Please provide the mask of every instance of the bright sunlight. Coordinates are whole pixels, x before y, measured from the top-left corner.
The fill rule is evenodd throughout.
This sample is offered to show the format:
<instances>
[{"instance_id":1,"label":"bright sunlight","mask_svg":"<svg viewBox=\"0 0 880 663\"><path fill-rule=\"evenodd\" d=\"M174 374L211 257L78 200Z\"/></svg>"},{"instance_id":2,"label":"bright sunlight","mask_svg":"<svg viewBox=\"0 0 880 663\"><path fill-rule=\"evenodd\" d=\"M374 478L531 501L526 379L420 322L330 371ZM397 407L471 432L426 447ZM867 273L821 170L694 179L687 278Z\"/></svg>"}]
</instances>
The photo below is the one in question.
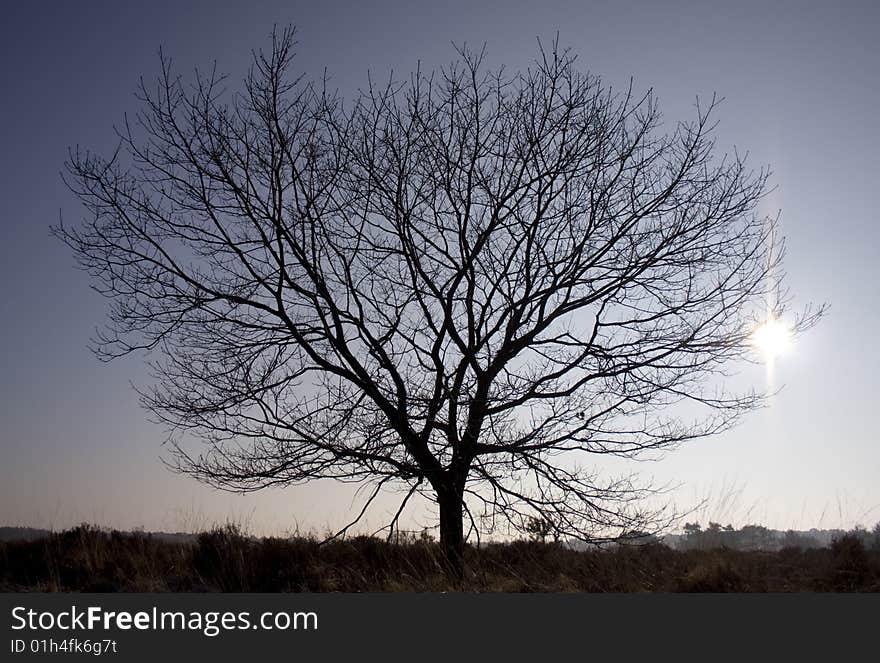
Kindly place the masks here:
<instances>
[{"instance_id":1,"label":"bright sunlight","mask_svg":"<svg viewBox=\"0 0 880 663\"><path fill-rule=\"evenodd\" d=\"M771 317L755 329L752 336L753 343L763 356L767 362L771 362L778 357L787 354L793 345L793 340L791 328L781 320Z\"/></svg>"}]
</instances>

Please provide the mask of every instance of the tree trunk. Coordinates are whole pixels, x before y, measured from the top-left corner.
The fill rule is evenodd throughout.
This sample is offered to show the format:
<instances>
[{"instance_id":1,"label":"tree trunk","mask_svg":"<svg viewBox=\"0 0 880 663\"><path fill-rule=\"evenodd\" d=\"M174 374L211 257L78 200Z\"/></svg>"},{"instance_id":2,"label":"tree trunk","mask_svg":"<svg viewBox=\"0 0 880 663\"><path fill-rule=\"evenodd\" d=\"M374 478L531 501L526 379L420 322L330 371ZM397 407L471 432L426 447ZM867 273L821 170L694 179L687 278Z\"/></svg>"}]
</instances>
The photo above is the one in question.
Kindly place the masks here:
<instances>
[{"instance_id":1,"label":"tree trunk","mask_svg":"<svg viewBox=\"0 0 880 663\"><path fill-rule=\"evenodd\" d=\"M438 491L437 495L439 507L440 523L440 540L449 570L454 577L460 580L463 576L464 566L463 498L462 492L453 489Z\"/></svg>"}]
</instances>

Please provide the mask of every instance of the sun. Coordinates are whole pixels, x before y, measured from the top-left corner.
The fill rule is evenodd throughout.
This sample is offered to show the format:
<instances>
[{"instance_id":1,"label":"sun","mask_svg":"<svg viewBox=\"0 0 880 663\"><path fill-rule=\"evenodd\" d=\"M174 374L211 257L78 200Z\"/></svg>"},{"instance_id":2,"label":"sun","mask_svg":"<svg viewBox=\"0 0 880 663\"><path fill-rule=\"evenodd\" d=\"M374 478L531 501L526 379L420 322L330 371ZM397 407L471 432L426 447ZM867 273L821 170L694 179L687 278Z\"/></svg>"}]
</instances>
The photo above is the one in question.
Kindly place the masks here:
<instances>
[{"instance_id":1,"label":"sun","mask_svg":"<svg viewBox=\"0 0 880 663\"><path fill-rule=\"evenodd\" d=\"M768 362L788 353L791 349L793 344L792 329L780 319L771 317L756 328L752 334L752 342Z\"/></svg>"}]
</instances>

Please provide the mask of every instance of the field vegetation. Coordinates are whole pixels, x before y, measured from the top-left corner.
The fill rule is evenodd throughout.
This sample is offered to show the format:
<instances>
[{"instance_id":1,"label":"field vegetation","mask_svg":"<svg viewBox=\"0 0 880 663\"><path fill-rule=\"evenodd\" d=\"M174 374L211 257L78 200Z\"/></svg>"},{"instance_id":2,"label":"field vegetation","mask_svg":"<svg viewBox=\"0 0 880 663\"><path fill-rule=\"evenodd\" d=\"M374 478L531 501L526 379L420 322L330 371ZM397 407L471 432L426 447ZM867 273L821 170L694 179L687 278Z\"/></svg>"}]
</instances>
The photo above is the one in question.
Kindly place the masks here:
<instances>
[{"instance_id":1,"label":"field vegetation","mask_svg":"<svg viewBox=\"0 0 880 663\"><path fill-rule=\"evenodd\" d=\"M427 535L405 535L392 542L362 535L325 542L315 537L252 538L232 524L194 535L171 535L115 531L84 525L70 530L0 542L0 590L56 592L426 592L447 591L498 592L880 592L880 541L863 530L841 534L827 547L786 546L772 550L741 550L724 546L675 549L654 540L645 543L579 550L558 542L525 540L466 547L464 578L448 573L440 544Z\"/></svg>"}]
</instances>

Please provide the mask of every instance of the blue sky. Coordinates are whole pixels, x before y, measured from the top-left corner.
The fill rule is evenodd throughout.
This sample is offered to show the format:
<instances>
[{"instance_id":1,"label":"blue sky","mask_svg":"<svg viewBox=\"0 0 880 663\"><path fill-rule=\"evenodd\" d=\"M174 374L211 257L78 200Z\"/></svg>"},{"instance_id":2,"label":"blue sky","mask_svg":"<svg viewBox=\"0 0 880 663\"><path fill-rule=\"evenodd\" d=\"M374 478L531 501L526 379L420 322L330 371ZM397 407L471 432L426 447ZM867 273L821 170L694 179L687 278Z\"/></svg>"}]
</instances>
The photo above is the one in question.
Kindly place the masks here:
<instances>
[{"instance_id":1,"label":"blue sky","mask_svg":"<svg viewBox=\"0 0 880 663\"><path fill-rule=\"evenodd\" d=\"M83 520L120 527L181 530L236 518L258 531L321 530L343 525L352 508L352 490L326 483L243 497L219 493L170 472L161 464L163 430L148 422L130 385L146 378L139 357L103 365L87 349L88 339L105 314L105 304L90 288L66 248L48 235L59 214L73 223L82 211L58 176L68 148L78 144L106 152L114 143L112 127L138 108L134 93L139 78L157 74L159 45L184 73L214 61L235 80L246 70L251 49L266 46L273 24L296 23L299 37L298 67L316 77L325 68L344 95L365 84L368 70L380 74L438 67L455 56L451 43L487 44L490 64L516 69L527 65L536 52L536 38L559 38L577 54L580 65L619 87L633 77L638 88L654 87L668 120L690 117L696 95L726 97L717 117L719 148L747 151L754 166L771 165L776 190L765 203L768 214L780 209L788 246L788 281L799 301L830 302L831 312L777 367L777 379L786 386L770 406L730 433L678 449L663 460L629 468L682 486L669 496L684 508L706 501L699 516L737 523L758 522L779 528L872 525L880 519L880 455L874 409L880 381L874 337L880 318L875 258L880 232L875 203L880 146L876 117L880 101L880 52L874 44L880 13L874 3L742 2L421 3L417 2L341 3L337 2L159 3L21 3L5 6L2 27L2 174L2 377L0 381L0 523L63 527ZM371 516L377 527L394 504L389 498ZM761 382L764 373L757 369L742 378Z\"/></svg>"}]
</instances>

